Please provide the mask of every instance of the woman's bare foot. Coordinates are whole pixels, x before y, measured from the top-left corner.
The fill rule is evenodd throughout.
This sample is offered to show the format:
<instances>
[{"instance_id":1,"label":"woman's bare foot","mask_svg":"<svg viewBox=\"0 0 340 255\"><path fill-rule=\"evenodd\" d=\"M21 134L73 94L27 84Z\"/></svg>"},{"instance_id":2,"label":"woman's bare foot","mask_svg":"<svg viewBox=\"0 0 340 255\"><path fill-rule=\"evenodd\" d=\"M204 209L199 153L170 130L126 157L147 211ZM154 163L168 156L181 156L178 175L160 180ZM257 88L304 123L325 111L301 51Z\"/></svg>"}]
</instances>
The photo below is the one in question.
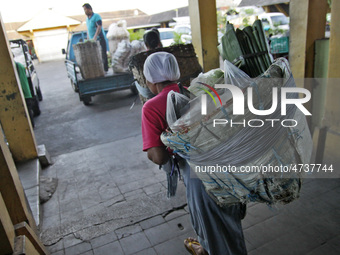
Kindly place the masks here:
<instances>
[{"instance_id":1,"label":"woman's bare foot","mask_svg":"<svg viewBox=\"0 0 340 255\"><path fill-rule=\"evenodd\" d=\"M196 239L190 237L184 240L184 245L187 250L193 255L209 255L208 253L201 245Z\"/></svg>"}]
</instances>

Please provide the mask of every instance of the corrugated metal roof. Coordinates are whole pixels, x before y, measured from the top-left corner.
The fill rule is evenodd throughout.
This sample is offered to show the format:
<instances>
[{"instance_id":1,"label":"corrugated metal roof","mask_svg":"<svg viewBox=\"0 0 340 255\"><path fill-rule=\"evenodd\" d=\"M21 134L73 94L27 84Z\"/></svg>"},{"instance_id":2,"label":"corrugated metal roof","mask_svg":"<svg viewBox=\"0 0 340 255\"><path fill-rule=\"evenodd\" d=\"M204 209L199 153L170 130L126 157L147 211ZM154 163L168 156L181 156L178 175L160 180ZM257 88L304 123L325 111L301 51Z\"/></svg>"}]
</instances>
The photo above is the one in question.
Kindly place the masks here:
<instances>
[{"instance_id":1,"label":"corrugated metal roof","mask_svg":"<svg viewBox=\"0 0 340 255\"><path fill-rule=\"evenodd\" d=\"M41 12L18 29L16 30L19 32L35 30L49 28L59 27L63 27L73 25L77 25L81 24L81 22L77 20L67 17L54 11L50 9L48 9Z\"/></svg>"},{"instance_id":2,"label":"corrugated metal roof","mask_svg":"<svg viewBox=\"0 0 340 255\"><path fill-rule=\"evenodd\" d=\"M288 3L291 1L289 0L242 0L242 1L238 6L238 7L251 6L265 6L279 4L284 3Z\"/></svg>"},{"instance_id":3,"label":"corrugated metal roof","mask_svg":"<svg viewBox=\"0 0 340 255\"><path fill-rule=\"evenodd\" d=\"M143 27L156 26L163 22L172 22L174 17L178 17L189 16L189 7L183 7L176 10L172 10L152 15L148 15L138 9L133 9L120 11L108 12L99 13L103 20L103 26L106 30L112 23L117 22L122 19L126 20L128 28L136 28ZM16 24L12 23L4 24L9 28L5 30L16 30L19 32L41 29L59 27L63 27L71 25L79 25L72 30L75 31L82 31L87 29L85 21L86 19L86 15L78 15L67 17L57 13L52 10L48 9L40 13L33 18L29 21L25 23ZM136 10L138 10L138 15L134 15Z\"/></svg>"},{"instance_id":4,"label":"corrugated metal roof","mask_svg":"<svg viewBox=\"0 0 340 255\"><path fill-rule=\"evenodd\" d=\"M122 18L135 16L135 17L147 15L147 14L138 9L131 9L129 10L124 10L108 12L102 12L98 13L102 18L103 20L108 19L120 19ZM84 14L80 15L69 16L69 17L83 22L86 21L86 15ZM138 15L135 15L135 11L139 12L138 13Z\"/></svg>"},{"instance_id":5,"label":"corrugated metal roof","mask_svg":"<svg viewBox=\"0 0 340 255\"><path fill-rule=\"evenodd\" d=\"M116 17L108 19L108 16L102 16L102 13L99 13L103 20L103 25L104 29L108 29L109 26L113 23L115 23L122 19L126 20L128 30L129 29L133 29L154 26L159 26L163 22L172 22L174 18L178 15L178 17L189 16L189 11L188 7L182 7L177 10L173 10L160 13L152 15L141 15L126 17ZM85 17L83 22L72 31L83 31L87 29L85 22L86 15L82 15ZM72 18L76 18L79 16L72 16ZM102 18L106 17L107 19Z\"/></svg>"},{"instance_id":6,"label":"corrugated metal roof","mask_svg":"<svg viewBox=\"0 0 340 255\"><path fill-rule=\"evenodd\" d=\"M6 31L10 31L14 30L15 31L25 23L26 22L13 22L9 23L6 23L4 24L5 28Z\"/></svg>"},{"instance_id":7,"label":"corrugated metal roof","mask_svg":"<svg viewBox=\"0 0 340 255\"><path fill-rule=\"evenodd\" d=\"M8 31L6 32L8 40L18 39L22 39L26 40L31 38L28 37L20 34L15 31L11 30L12 31Z\"/></svg>"},{"instance_id":8,"label":"corrugated metal roof","mask_svg":"<svg viewBox=\"0 0 340 255\"><path fill-rule=\"evenodd\" d=\"M129 17L123 18L126 22L128 30L129 29L133 29L146 27L150 27L150 24L153 26L158 26L161 24L157 22L156 22L152 24L151 24L150 20L152 18L148 15L143 15L145 16L139 16ZM108 28L112 23L116 23L120 20L122 20L122 18L116 18L114 19L103 20L103 27L104 29L108 29ZM74 29L73 31L83 31L87 30L86 24L85 22L81 22L83 23L81 24Z\"/></svg>"},{"instance_id":9,"label":"corrugated metal roof","mask_svg":"<svg viewBox=\"0 0 340 255\"><path fill-rule=\"evenodd\" d=\"M179 8L176 10L171 10L164 12L151 15L149 16L151 17L150 22L153 23L160 23L165 22L174 21L173 18L180 17L189 16L189 8L187 7L181 7L183 8Z\"/></svg>"}]
</instances>

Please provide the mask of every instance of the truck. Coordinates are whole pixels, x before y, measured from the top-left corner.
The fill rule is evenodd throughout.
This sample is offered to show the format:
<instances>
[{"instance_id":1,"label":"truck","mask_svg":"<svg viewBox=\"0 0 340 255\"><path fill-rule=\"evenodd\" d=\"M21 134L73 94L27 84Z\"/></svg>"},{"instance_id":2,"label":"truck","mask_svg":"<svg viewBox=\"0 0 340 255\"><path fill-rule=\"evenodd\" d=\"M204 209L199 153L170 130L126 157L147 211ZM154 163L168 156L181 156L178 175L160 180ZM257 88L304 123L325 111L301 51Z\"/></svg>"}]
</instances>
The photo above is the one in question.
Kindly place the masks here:
<instances>
[{"instance_id":1,"label":"truck","mask_svg":"<svg viewBox=\"0 0 340 255\"><path fill-rule=\"evenodd\" d=\"M130 89L133 94L137 94L138 92L135 86L135 80L132 73L130 72L115 73L111 67L104 77L99 77L88 79L84 79L81 74L79 66L76 61L75 54L74 55L73 45L80 42L84 42L87 38L87 31L82 31L80 32L74 32L70 34L67 49L68 50L62 49L62 53L66 55L65 63L68 76L70 80L71 85L74 91L78 93L80 101L82 101L84 105L90 105L93 96L100 94L106 93L110 93L119 90Z\"/></svg>"}]
</instances>

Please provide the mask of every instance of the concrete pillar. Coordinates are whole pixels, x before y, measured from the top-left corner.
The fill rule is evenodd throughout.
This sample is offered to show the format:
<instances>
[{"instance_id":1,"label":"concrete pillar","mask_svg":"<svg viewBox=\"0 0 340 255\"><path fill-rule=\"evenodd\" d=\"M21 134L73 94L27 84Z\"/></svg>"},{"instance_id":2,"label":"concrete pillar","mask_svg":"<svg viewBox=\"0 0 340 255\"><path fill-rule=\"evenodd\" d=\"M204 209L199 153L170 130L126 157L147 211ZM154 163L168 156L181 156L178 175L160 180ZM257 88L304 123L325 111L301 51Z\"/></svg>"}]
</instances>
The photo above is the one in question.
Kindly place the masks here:
<instances>
[{"instance_id":1,"label":"concrete pillar","mask_svg":"<svg viewBox=\"0 0 340 255\"><path fill-rule=\"evenodd\" d=\"M307 30L308 14L308 4L309 0L291 0L290 3L290 37L289 58L290 64L294 78L298 80L299 79L303 79L305 76L306 47ZM298 82L297 86L304 87L304 85Z\"/></svg>"},{"instance_id":2,"label":"concrete pillar","mask_svg":"<svg viewBox=\"0 0 340 255\"><path fill-rule=\"evenodd\" d=\"M219 67L219 53L217 49L218 40L217 39L217 23L216 4L216 0L189 0L189 10L191 26L192 34L192 41L200 64L205 72Z\"/></svg>"},{"instance_id":3,"label":"concrete pillar","mask_svg":"<svg viewBox=\"0 0 340 255\"><path fill-rule=\"evenodd\" d=\"M307 78L314 78L314 69L315 47L315 40L321 39L325 37L326 15L327 14L328 6L327 0L309 0L308 11L307 27L306 46L306 53L305 76Z\"/></svg>"},{"instance_id":4,"label":"concrete pillar","mask_svg":"<svg viewBox=\"0 0 340 255\"><path fill-rule=\"evenodd\" d=\"M312 94L313 90L313 83L312 79L304 79L306 78L314 78L314 73L315 41L324 38L325 34L326 16L328 8L327 0L292 0L290 3L290 50L289 57L293 75L296 80L297 86L307 88ZM312 95L312 100L305 104L305 107L312 113L313 101L318 100L316 95ZM312 117L307 117L309 126L313 131L312 122Z\"/></svg>"},{"instance_id":5,"label":"concrete pillar","mask_svg":"<svg viewBox=\"0 0 340 255\"><path fill-rule=\"evenodd\" d=\"M328 76L326 92L326 100L324 122L323 121L324 127L328 130L327 135L325 153L325 162L330 161L329 159L332 159L332 161L336 161L336 166L339 167L340 165L340 153L339 149L340 145L340 68L339 64L340 54L339 44L340 36L340 28L338 25L340 21L340 1L332 1L331 16L332 16L331 25L329 48Z\"/></svg>"},{"instance_id":6,"label":"concrete pillar","mask_svg":"<svg viewBox=\"0 0 340 255\"><path fill-rule=\"evenodd\" d=\"M32 127L30 121L24 98L16 69L8 43L3 21L0 15L0 93L0 120L13 157L17 161L23 161L37 157L37 152L35 139Z\"/></svg>"},{"instance_id":7,"label":"concrete pillar","mask_svg":"<svg viewBox=\"0 0 340 255\"><path fill-rule=\"evenodd\" d=\"M332 1L331 18L332 16L331 25L329 48L328 76L328 82L327 87L326 100L325 125L329 127L333 130L340 133L340 76L340 68L339 64L340 56L339 42L340 38L340 29L339 25L340 19L340 1Z\"/></svg>"},{"instance_id":8,"label":"concrete pillar","mask_svg":"<svg viewBox=\"0 0 340 255\"><path fill-rule=\"evenodd\" d=\"M305 76L306 79L304 83L304 87L309 90L312 94L312 100L305 104L305 107L311 111L313 110L313 104L318 105L319 101L322 101L319 95L313 94L314 84L313 80L314 76L315 56L315 41L321 39L325 37L326 16L328 9L328 5L327 0L309 0L308 11L307 29L306 46ZM307 118L310 127L313 133L314 128L313 124L313 116Z\"/></svg>"}]
</instances>

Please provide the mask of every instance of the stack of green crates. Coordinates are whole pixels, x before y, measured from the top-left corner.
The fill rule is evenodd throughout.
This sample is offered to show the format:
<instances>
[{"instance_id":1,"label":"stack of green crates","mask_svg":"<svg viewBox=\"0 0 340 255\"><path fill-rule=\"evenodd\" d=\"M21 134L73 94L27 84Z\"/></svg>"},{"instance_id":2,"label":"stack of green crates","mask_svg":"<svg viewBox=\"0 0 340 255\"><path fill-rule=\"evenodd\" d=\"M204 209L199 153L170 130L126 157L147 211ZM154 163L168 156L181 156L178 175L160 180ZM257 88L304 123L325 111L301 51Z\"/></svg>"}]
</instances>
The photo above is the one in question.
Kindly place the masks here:
<instances>
[{"instance_id":1,"label":"stack of green crates","mask_svg":"<svg viewBox=\"0 0 340 255\"><path fill-rule=\"evenodd\" d=\"M263 28L262 24L260 20L256 20L252 26L247 26L242 30L237 28L235 32L234 25L227 23L226 33L222 36L221 43L218 47L219 52L223 59L223 60L227 60L235 65L245 72L251 77L256 77L260 75L265 72L272 63L272 58L269 52L269 46Z\"/></svg>"}]
</instances>

